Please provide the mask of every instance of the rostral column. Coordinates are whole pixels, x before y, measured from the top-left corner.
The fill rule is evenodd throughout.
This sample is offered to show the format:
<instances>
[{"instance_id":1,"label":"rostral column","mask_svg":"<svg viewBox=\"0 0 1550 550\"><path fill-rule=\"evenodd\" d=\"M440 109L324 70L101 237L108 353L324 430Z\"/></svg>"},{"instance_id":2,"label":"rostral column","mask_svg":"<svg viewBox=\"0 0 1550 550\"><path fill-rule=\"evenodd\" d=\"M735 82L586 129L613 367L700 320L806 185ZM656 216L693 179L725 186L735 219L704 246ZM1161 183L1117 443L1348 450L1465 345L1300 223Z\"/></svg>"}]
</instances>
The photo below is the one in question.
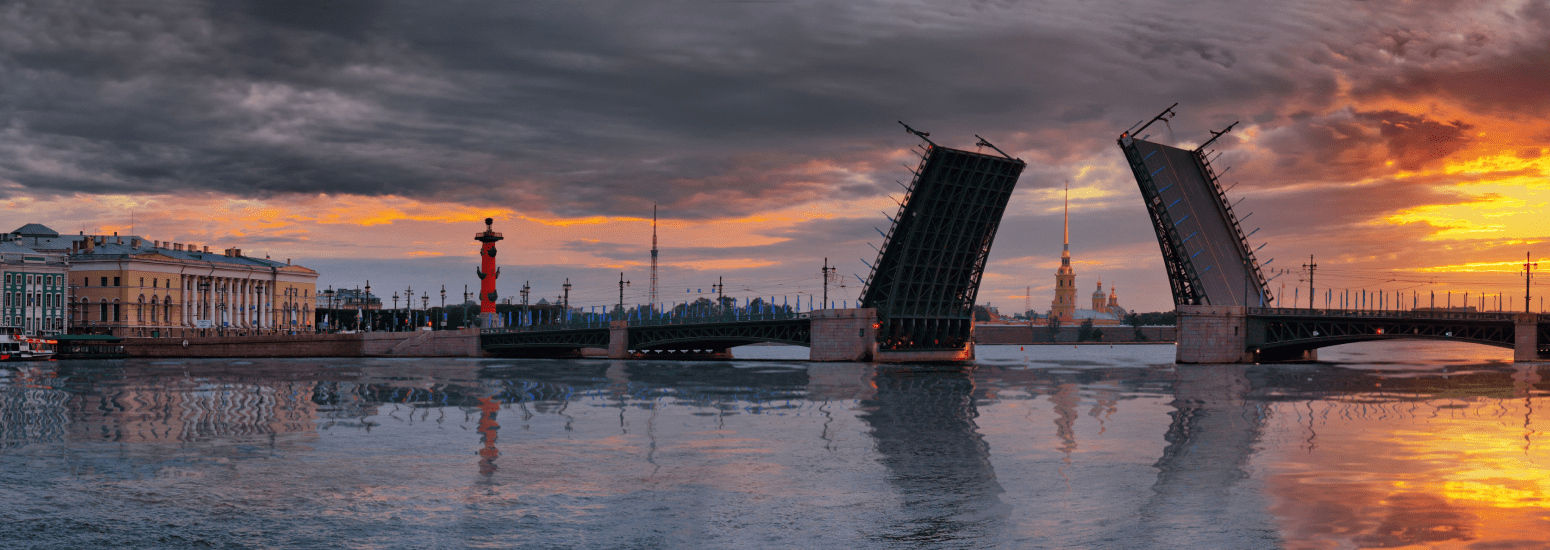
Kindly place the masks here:
<instances>
[{"instance_id":1,"label":"rostral column","mask_svg":"<svg viewBox=\"0 0 1550 550\"><path fill-rule=\"evenodd\" d=\"M502 234L493 231L493 218L486 218L485 222L487 226L486 231L475 235L476 240L483 243L480 251L481 259L481 267L476 270L481 281L479 297L481 302L480 316L482 328L498 328L502 326L501 320L496 311L496 301L498 297L496 289L496 280L499 275L499 269L495 263L496 250L495 242L503 240Z\"/></svg>"}]
</instances>

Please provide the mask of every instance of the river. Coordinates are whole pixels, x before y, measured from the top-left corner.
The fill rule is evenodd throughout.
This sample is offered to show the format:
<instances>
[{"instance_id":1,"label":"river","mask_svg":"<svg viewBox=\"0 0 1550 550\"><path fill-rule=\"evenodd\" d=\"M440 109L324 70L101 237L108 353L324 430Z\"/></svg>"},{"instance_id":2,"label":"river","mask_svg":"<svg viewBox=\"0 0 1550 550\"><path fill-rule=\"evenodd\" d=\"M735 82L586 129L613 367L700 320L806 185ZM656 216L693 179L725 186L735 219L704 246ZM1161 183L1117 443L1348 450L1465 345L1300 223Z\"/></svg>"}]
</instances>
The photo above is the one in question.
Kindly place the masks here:
<instances>
[{"instance_id":1,"label":"river","mask_svg":"<svg viewBox=\"0 0 1550 550\"><path fill-rule=\"evenodd\" d=\"M809 364L801 348L751 347L733 350L739 360L710 362L460 359L311 359L67 361L21 364L0 372L0 548L1349 548L1545 548L1550 524L1550 452L1545 448L1543 366L1510 363L1510 351L1437 342L1385 342L1327 348L1314 364L1174 366L1172 345L982 347L973 366Z\"/></svg>"}]
</instances>

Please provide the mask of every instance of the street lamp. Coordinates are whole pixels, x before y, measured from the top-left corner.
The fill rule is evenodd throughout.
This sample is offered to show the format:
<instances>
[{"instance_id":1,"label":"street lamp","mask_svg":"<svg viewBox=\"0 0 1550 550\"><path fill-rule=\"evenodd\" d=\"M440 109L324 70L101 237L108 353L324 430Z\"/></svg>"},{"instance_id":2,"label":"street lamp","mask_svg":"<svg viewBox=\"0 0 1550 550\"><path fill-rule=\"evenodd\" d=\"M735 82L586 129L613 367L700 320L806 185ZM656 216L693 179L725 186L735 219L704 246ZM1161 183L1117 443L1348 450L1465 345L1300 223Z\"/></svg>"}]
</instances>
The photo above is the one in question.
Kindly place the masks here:
<instances>
[{"instance_id":1,"label":"street lamp","mask_svg":"<svg viewBox=\"0 0 1550 550\"><path fill-rule=\"evenodd\" d=\"M371 303L370 299L371 295L371 286L368 279L364 288L367 303L366 301L366 306L369 311ZM366 325L374 328L374 324ZM374 323L375 313L373 313L373 321Z\"/></svg>"},{"instance_id":2,"label":"street lamp","mask_svg":"<svg viewBox=\"0 0 1550 550\"><path fill-rule=\"evenodd\" d=\"M461 305L462 313L462 321L463 319L462 327L466 329L469 325L468 320L468 309L469 296L468 285L465 283L465 289L463 293L463 297L464 299Z\"/></svg>"},{"instance_id":3,"label":"street lamp","mask_svg":"<svg viewBox=\"0 0 1550 550\"><path fill-rule=\"evenodd\" d=\"M446 294L445 285L443 284L440 291L441 305L441 310L443 314L443 318L441 321L442 326L441 327L444 331L445 327L445 315L446 317L445 308L445 304Z\"/></svg>"},{"instance_id":4,"label":"street lamp","mask_svg":"<svg viewBox=\"0 0 1550 550\"><path fill-rule=\"evenodd\" d=\"M422 314L429 315L428 308L428 304L429 298L428 293L422 295ZM429 318L427 324L429 326Z\"/></svg>"},{"instance_id":5,"label":"street lamp","mask_svg":"<svg viewBox=\"0 0 1550 550\"><path fill-rule=\"evenodd\" d=\"M562 314L561 320L563 321L569 313L568 296L570 290L572 286L567 277L565 282L562 286L564 290L564 295L562 299Z\"/></svg>"},{"instance_id":6,"label":"street lamp","mask_svg":"<svg viewBox=\"0 0 1550 550\"><path fill-rule=\"evenodd\" d=\"M529 284L526 280L519 294L521 295L522 303L522 313L523 317L519 317L517 324L521 324L523 319L527 315L528 309L528 301L530 290Z\"/></svg>"}]
</instances>

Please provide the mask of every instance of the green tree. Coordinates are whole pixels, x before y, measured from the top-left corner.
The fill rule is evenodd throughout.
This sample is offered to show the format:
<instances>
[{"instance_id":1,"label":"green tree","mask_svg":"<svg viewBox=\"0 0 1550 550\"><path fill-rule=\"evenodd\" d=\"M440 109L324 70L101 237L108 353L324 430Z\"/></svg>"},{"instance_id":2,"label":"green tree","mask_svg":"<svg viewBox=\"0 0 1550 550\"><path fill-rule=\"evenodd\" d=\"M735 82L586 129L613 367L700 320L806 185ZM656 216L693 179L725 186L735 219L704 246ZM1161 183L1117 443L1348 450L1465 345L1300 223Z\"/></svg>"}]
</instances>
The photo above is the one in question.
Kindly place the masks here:
<instances>
[{"instance_id":1,"label":"green tree","mask_svg":"<svg viewBox=\"0 0 1550 550\"><path fill-rule=\"evenodd\" d=\"M1094 328L1092 319L1085 319L1079 327L1078 332L1077 341L1081 342L1088 341L1101 341L1103 336L1101 329Z\"/></svg>"}]
</instances>

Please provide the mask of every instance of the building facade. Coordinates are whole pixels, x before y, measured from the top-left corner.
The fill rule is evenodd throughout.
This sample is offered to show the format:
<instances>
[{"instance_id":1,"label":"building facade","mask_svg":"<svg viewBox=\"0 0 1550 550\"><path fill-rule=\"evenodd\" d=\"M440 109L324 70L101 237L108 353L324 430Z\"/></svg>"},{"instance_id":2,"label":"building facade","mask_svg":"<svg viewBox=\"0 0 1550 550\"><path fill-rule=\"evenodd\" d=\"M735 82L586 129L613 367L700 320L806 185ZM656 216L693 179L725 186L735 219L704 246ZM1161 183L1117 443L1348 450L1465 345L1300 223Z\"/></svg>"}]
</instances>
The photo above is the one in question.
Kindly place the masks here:
<instances>
[{"instance_id":1,"label":"building facade","mask_svg":"<svg viewBox=\"0 0 1550 550\"><path fill-rule=\"evenodd\" d=\"M28 236L13 232L12 243L61 255L69 266L62 289L66 295L64 316L76 332L112 334L122 336L154 336L211 334L191 331L313 331L313 297L318 272L286 262L244 256L239 248L212 253L208 246L147 240L136 236L100 235L61 236L51 230L34 228Z\"/></svg>"},{"instance_id":2,"label":"building facade","mask_svg":"<svg viewBox=\"0 0 1550 550\"><path fill-rule=\"evenodd\" d=\"M70 325L66 305L68 267L64 255L41 252L8 239L0 242L0 270L3 274L3 285L0 290L0 331L7 334L50 335L67 333Z\"/></svg>"}]
</instances>

